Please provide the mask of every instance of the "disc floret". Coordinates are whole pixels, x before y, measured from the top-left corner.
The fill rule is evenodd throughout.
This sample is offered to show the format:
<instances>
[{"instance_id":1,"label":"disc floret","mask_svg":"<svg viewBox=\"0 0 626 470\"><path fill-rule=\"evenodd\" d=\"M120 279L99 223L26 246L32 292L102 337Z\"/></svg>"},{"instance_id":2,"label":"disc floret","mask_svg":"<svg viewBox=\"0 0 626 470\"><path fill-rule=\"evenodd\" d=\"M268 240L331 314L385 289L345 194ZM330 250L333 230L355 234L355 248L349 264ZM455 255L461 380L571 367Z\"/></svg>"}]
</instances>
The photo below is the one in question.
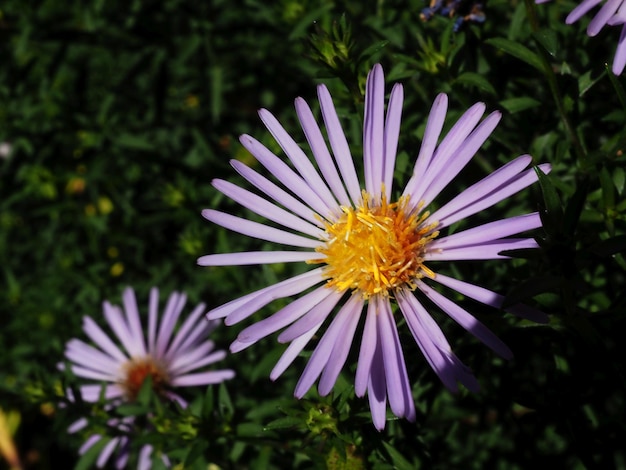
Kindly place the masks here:
<instances>
[{"instance_id":1,"label":"disc floret","mask_svg":"<svg viewBox=\"0 0 626 470\"><path fill-rule=\"evenodd\" d=\"M435 230L437 223L427 223L428 211L420 214L421 204L412 210L407 197L402 197L397 202L389 203L383 193L379 204L372 204L373 197L364 191L361 205L355 207L342 207L343 214L332 224L327 222L325 227L328 238L326 244L317 250L327 256L321 261L327 264L325 275L328 279L327 286L334 288L341 292L348 290L360 293L365 300L374 295L388 296L390 291L403 287L415 289L415 281L424 276L434 278L434 273L424 265L424 253L429 242L438 236L439 232Z\"/></svg>"}]
</instances>

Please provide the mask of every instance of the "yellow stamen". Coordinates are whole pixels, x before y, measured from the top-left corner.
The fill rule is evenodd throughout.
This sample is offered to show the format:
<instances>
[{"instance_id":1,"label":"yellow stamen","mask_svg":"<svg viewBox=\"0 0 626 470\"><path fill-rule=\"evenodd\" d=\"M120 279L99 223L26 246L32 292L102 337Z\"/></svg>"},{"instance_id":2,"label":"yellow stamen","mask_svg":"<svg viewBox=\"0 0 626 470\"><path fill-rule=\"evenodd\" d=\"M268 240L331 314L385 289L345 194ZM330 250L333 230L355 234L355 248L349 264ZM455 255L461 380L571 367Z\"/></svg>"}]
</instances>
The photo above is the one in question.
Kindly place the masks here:
<instances>
[{"instance_id":1,"label":"yellow stamen","mask_svg":"<svg viewBox=\"0 0 626 470\"><path fill-rule=\"evenodd\" d=\"M384 192L380 204L372 206L371 196L363 190L363 204L357 208L342 207L343 215L334 223L326 223L327 242L318 250L327 257L315 262L327 264L325 274L328 279L327 286L342 291L348 290L357 291L366 299L376 294L389 295L389 292L404 286L411 289L415 289L415 280L425 276L435 278L435 273L423 264L427 244L440 234L435 230L437 223L426 223L429 213L418 214L424 204L420 204L411 211L408 197L404 197L391 204L387 202Z\"/></svg>"}]
</instances>

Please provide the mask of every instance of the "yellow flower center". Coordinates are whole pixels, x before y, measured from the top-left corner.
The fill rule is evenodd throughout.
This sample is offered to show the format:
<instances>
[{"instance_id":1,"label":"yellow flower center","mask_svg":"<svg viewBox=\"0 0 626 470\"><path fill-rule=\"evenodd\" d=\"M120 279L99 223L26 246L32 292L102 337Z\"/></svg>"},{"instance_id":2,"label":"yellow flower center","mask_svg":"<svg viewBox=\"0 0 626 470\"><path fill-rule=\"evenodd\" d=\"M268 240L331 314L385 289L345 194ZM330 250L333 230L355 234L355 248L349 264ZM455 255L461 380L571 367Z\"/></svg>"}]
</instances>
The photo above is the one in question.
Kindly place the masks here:
<instances>
[{"instance_id":1,"label":"yellow flower center","mask_svg":"<svg viewBox=\"0 0 626 470\"><path fill-rule=\"evenodd\" d=\"M148 356L143 358L136 358L132 359L124 365L125 373L125 379L121 385L125 391L127 398L131 401L135 400L146 378L150 375L152 382L152 388L157 392L161 392L169 382L169 378L164 368L151 357Z\"/></svg>"},{"instance_id":2,"label":"yellow flower center","mask_svg":"<svg viewBox=\"0 0 626 470\"><path fill-rule=\"evenodd\" d=\"M365 299L378 294L388 296L389 292L401 287L416 288L415 280L425 276L434 278L435 274L422 263L427 244L439 234L435 229L436 223L425 224L429 212L419 215L421 204L413 210L408 209L408 197L401 198L396 202L389 204L383 194L380 205L370 206L371 196L363 190L363 204L356 208L342 206L343 214L334 224L326 223L327 243L317 250L327 257L319 261L328 264L324 274L328 277L327 286L342 292L346 290L358 291Z\"/></svg>"}]
</instances>

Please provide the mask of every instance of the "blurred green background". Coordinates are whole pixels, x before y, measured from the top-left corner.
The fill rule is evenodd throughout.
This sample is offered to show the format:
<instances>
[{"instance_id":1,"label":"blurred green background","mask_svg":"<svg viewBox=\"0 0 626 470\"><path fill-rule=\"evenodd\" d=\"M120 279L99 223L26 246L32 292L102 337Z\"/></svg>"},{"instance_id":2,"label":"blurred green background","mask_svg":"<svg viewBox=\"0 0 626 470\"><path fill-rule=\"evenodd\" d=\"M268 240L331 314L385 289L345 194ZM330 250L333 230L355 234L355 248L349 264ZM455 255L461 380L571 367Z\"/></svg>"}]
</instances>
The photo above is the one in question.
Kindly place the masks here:
<instances>
[{"instance_id":1,"label":"blurred green background","mask_svg":"<svg viewBox=\"0 0 626 470\"><path fill-rule=\"evenodd\" d=\"M367 400L355 398L352 385L358 351L354 351L334 393L323 399L313 389L301 403L291 397L305 360L300 359L274 384L267 377L282 349L274 337L225 360L238 377L215 390L190 392L199 405L183 415L175 408L157 412L155 433L142 437L190 468L206 468L210 462L224 468L525 468L539 464L557 468L626 468L624 337L625 277L625 79L607 73L620 28L606 28L596 39L585 36L586 19L570 27L562 22L576 2L555 2L535 7L532 3L493 0L485 8L486 22L453 32L454 19L436 16L426 24L419 19L424 1L146 1L7 1L0 3L0 143L6 143L0 161L0 407L25 468L90 468L94 459L79 460L77 450L85 435L66 435L65 428L89 408L59 406L72 379L57 371L66 340L82 336L81 317L88 314L99 321L102 300L119 303L123 287L134 286L141 306L146 306L149 287L187 292L192 302L215 306L290 275L303 266L199 268L195 259L204 254L270 247L218 228L201 219L200 210L211 207L250 216L247 212L222 197L209 183L215 176L240 182L227 162L233 157L254 164L237 139L246 132L281 154L255 113L262 106L272 111L299 142L305 142L293 109L293 99L301 95L317 110L315 84L324 82L331 89L357 162L361 154L362 91L367 70L377 61L383 64L388 82L402 81L406 95L396 177L399 188L408 180L432 101L440 91L451 96L447 127L476 100L503 111L502 123L448 192L453 194L519 154L532 153L535 163L552 163L551 179L475 217L472 224L541 208L545 213L545 231L537 233L544 248L528 258L509 262L461 263L445 271L534 305L551 314L551 324L537 327L460 298L454 298L487 324L515 351L515 361L503 363L481 344L435 313L458 356L473 369L482 387L481 394L448 394L424 360L406 328L399 327L418 409L417 422L389 421L386 432L378 433L371 424ZM225 349L241 327L217 329L213 339ZM262 318L278 308L275 303L253 318ZM1 457L0 468L11 468Z\"/></svg>"}]
</instances>

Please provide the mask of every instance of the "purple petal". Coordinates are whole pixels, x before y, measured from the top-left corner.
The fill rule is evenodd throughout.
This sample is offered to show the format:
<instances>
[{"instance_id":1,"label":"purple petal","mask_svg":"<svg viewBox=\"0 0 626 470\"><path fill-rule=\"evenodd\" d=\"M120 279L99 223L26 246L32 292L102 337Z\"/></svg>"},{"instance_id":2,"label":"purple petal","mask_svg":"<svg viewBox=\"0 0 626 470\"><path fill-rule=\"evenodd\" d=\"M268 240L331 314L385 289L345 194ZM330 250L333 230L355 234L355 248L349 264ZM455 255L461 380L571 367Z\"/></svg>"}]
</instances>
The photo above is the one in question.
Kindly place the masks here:
<instances>
[{"instance_id":1,"label":"purple petal","mask_svg":"<svg viewBox=\"0 0 626 470\"><path fill-rule=\"evenodd\" d=\"M322 325L323 321L320 322L301 336L292 341L288 348L287 348L270 373L270 379L273 381L277 379L287 368L291 364Z\"/></svg>"},{"instance_id":2,"label":"purple petal","mask_svg":"<svg viewBox=\"0 0 626 470\"><path fill-rule=\"evenodd\" d=\"M201 365L195 366L195 364L199 364L203 358L206 358L209 353L214 350L215 346L213 342L207 340L200 344L196 345L196 347L189 351L183 354L180 354L172 358L172 359L168 366L168 372L172 375L178 375L192 369L201 367ZM221 354L225 354L222 350Z\"/></svg>"},{"instance_id":3,"label":"purple petal","mask_svg":"<svg viewBox=\"0 0 626 470\"><path fill-rule=\"evenodd\" d=\"M301 199L315 211L322 216L328 219L337 205L327 205L302 177L298 175L286 164L253 137L244 134L240 137L240 141L245 148L276 178L286 187Z\"/></svg>"},{"instance_id":4,"label":"purple petal","mask_svg":"<svg viewBox=\"0 0 626 470\"><path fill-rule=\"evenodd\" d=\"M506 181L489 179L490 177L496 175L496 171L475 185L469 188L429 217L429 220L434 220L439 221L439 229L450 225L455 222L478 212L492 206L518 192L537 181L537 177L534 169L530 169L519 174ZM493 182L499 183L496 188L486 194L482 191L491 187ZM545 173L549 172L550 166L545 164L537 166ZM474 186L481 184L485 183L480 187L480 191L474 191Z\"/></svg>"},{"instance_id":5,"label":"purple petal","mask_svg":"<svg viewBox=\"0 0 626 470\"><path fill-rule=\"evenodd\" d=\"M324 321L343 296L343 293L334 291L325 299L313 308L307 313L291 325L278 336L278 342L283 343L290 342L305 334L311 329L315 327Z\"/></svg>"},{"instance_id":6,"label":"purple petal","mask_svg":"<svg viewBox=\"0 0 626 470\"><path fill-rule=\"evenodd\" d=\"M123 295L123 303L130 334L134 339L133 344L137 347L133 354L133 355L142 356L146 354L146 349L144 339L143 331L140 320L137 302L133 288L125 288Z\"/></svg>"},{"instance_id":7,"label":"purple petal","mask_svg":"<svg viewBox=\"0 0 626 470\"><path fill-rule=\"evenodd\" d=\"M391 409L394 414L399 417L406 417L410 420L415 419L415 410L411 390L406 371L406 367L395 324L389 303L387 299L380 299L378 303L378 309L377 322L383 357L384 368L387 387L387 393Z\"/></svg>"},{"instance_id":8,"label":"purple petal","mask_svg":"<svg viewBox=\"0 0 626 470\"><path fill-rule=\"evenodd\" d=\"M353 312L354 306L354 302L349 302L343 305L320 340L311 357L296 386L294 394L297 398L301 398L311 387L329 361L329 358L337 341L340 341L339 337L344 333L345 326Z\"/></svg>"},{"instance_id":9,"label":"purple petal","mask_svg":"<svg viewBox=\"0 0 626 470\"><path fill-rule=\"evenodd\" d=\"M452 351L440 328L412 293L408 291L402 291L398 297L402 312L417 343L431 367L450 391L454 393L458 390L456 381L461 382L469 391L478 392L479 386L470 369L461 362Z\"/></svg>"},{"instance_id":10,"label":"purple petal","mask_svg":"<svg viewBox=\"0 0 626 470\"><path fill-rule=\"evenodd\" d=\"M363 134L363 146L364 168L366 188L367 192L376 198L380 197L383 178L384 138L383 134L384 118L384 76L382 68L380 64L376 64L368 74L366 83L365 102L365 110Z\"/></svg>"},{"instance_id":11,"label":"purple petal","mask_svg":"<svg viewBox=\"0 0 626 470\"><path fill-rule=\"evenodd\" d=\"M324 285L305 295L295 300L272 315L246 328L240 332L236 340L231 346L231 352L237 352L248 347L268 335L284 327L299 318L332 294L335 292Z\"/></svg>"},{"instance_id":12,"label":"purple petal","mask_svg":"<svg viewBox=\"0 0 626 470\"><path fill-rule=\"evenodd\" d=\"M120 362L125 362L128 358L111 340L97 324L90 317L84 316L83 319L83 329L92 341L98 345L101 349Z\"/></svg>"},{"instance_id":13,"label":"purple petal","mask_svg":"<svg viewBox=\"0 0 626 470\"><path fill-rule=\"evenodd\" d=\"M180 352L184 351L188 345L194 342L193 334L189 334L191 329L194 328L195 330L207 328L207 333L213 330L217 326L217 322L204 321L200 324L197 323L205 309L205 303L200 303L187 318L179 329L166 354L166 359L170 360Z\"/></svg>"},{"instance_id":14,"label":"purple petal","mask_svg":"<svg viewBox=\"0 0 626 470\"><path fill-rule=\"evenodd\" d=\"M229 302L208 312L206 317L210 320L227 317L228 326L234 324L248 317L264 306L275 300L296 295L313 286L323 281L323 268L317 268L312 270L251 293L242 297Z\"/></svg>"},{"instance_id":15,"label":"purple petal","mask_svg":"<svg viewBox=\"0 0 626 470\"><path fill-rule=\"evenodd\" d=\"M295 102L296 111L298 116L307 140L322 174L329 185L334 195L342 206L350 206L351 204L343 184L340 178L321 131L317 124L309 106L302 98L297 98Z\"/></svg>"},{"instance_id":16,"label":"purple petal","mask_svg":"<svg viewBox=\"0 0 626 470\"><path fill-rule=\"evenodd\" d=\"M79 449L78 453L81 455L85 454L90 448L102 439L101 435L95 434L88 437L88 438L82 445Z\"/></svg>"},{"instance_id":17,"label":"purple petal","mask_svg":"<svg viewBox=\"0 0 626 470\"><path fill-rule=\"evenodd\" d=\"M282 244L307 248L315 248L322 245L320 241L293 234L288 232L259 223L218 211L210 209L206 209L202 211L202 216L208 220L232 231L254 238Z\"/></svg>"},{"instance_id":18,"label":"purple petal","mask_svg":"<svg viewBox=\"0 0 626 470\"><path fill-rule=\"evenodd\" d=\"M117 446L120 440L119 436L110 440L104 447L99 456L96 462L96 466L99 468L105 467L104 466Z\"/></svg>"},{"instance_id":19,"label":"purple petal","mask_svg":"<svg viewBox=\"0 0 626 470\"><path fill-rule=\"evenodd\" d=\"M322 372L318 386L318 391L321 396L327 395L335 385L337 378L345 363L352 344L356 328L358 324L364 301L359 294L353 294L343 307L346 311L345 315L349 317L342 332L343 338L339 341L335 342L328 363Z\"/></svg>"},{"instance_id":20,"label":"purple petal","mask_svg":"<svg viewBox=\"0 0 626 470\"><path fill-rule=\"evenodd\" d=\"M337 206L337 202L330 191L326 184L322 179L308 157L304 152L270 112L262 108L259 112L259 116L275 139L279 144L289 159L309 186L328 207L332 208Z\"/></svg>"},{"instance_id":21,"label":"purple petal","mask_svg":"<svg viewBox=\"0 0 626 470\"><path fill-rule=\"evenodd\" d=\"M185 305L187 297L184 293L180 294L173 292L168 300L165 311L163 315L159 326L154 354L155 354L157 358L164 358L166 354L168 347L174 328Z\"/></svg>"},{"instance_id":22,"label":"purple petal","mask_svg":"<svg viewBox=\"0 0 626 470\"><path fill-rule=\"evenodd\" d=\"M623 71L626 65L626 24L622 28L618 43L617 49L615 54L614 61L612 67L612 72L616 75L620 75Z\"/></svg>"},{"instance_id":23,"label":"purple petal","mask_svg":"<svg viewBox=\"0 0 626 470\"><path fill-rule=\"evenodd\" d=\"M255 252L246 252L206 255L198 258L197 264L203 266L226 266L241 265L270 264L294 262L303 262L324 259L326 255L313 251L302 252L286 251L259 251Z\"/></svg>"},{"instance_id":24,"label":"purple petal","mask_svg":"<svg viewBox=\"0 0 626 470\"><path fill-rule=\"evenodd\" d=\"M355 379L355 393L358 397L362 397L365 393L368 387L371 371L373 358L377 347L378 339L378 334L376 325L377 309L375 300L368 303L367 313L362 338Z\"/></svg>"},{"instance_id":25,"label":"purple petal","mask_svg":"<svg viewBox=\"0 0 626 470\"><path fill-rule=\"evenodd\" d=\"M133 337L123 317L121 309L119 307L111 305L107 300L103 304L104 315L106 320L128 353L133 356L142 349L137 344L137 338Z\"/></svg>"},{"instance_id":26,"label":"purple petal","mask_svg":"<svg viewBox=\"0 0 626 470\"><path fill-rule=\"evenodd\" d=\"M87 402L95 402L99 401L101 396L106 400L111 400L123 396L124 392L120 386L116 384L112 384L104 385L99 384L95 385L84 385L80 386L81 398Z\"/></svg>"},{"instance_id":27,"label":"purple petal","mask_svg":"<svg viewBox=\"0 0 626 470\"><path fill-rule=\"evenodd\" d=\"M419 281L417 287L448 315L460 325L499 355L505 359L512 359L513 355L510 349L485 326L474 317L458 305L446 298L424 283Z\"/></svg>"},{"instance_id":28,"label":"purple petal","mask_svg":"<svg viewBox=\"0 0 626 470\"><path fill-rule=\"evenodd\" d=\"M81 430L85 428L88 424L88 420L85 418L80 418L80 419L71 424L66 431L70 434L72 434Z\"/></svg>"},{"instance_id":29,"label":"purple petal","mask_svg":"<svg viewBox=\"0 0 626 470\"><path fill-rule=\"evenodd\" d=\"M159 292L157 288L153 287L150 292L149 303L148 331L148 351L155 351L156 333L157 323L158 319L159 299Z\"/></svg>"},{"instance_id":30,"label":"purple petal","mask_svg":"<svg viewBox=\"0 0 626 470\"><path fill-rule=\"evenodd\" d=\"M266 178L237 160L231 160L230 163L237 172L244 178L262 192L297 215L319 227L324 226L311 208L305 205L292 196L272 182Z\"/></svg>"},{"instance_id":31,"label":"purple petal","mask_svg":"<svg viewBox=\"0 0 626 470\"><path fill-rule=\"evenodd\" d=\"M71 369L72 373L76 376L94 380L112 382L117 382L119 379L119 375L114 371L109 373L105 372L97 371L92 369L79 366L72 364Z\"/></svg>"},{"instance_id":32,"label":"purple petal","mask_svg":"<svg viewBox=\"0 0 626 470\"><path fill-rule=\"evenodd\" d=\"M422 183L426 172L432 161L437 142L444 124L447 110L448 99L446 94L440 93L435 99L429 114L419 154L416 161L412 176L407 184L402 196L413 194ZM418 201L414 201L416 205Z\"/></svg>"},{"instance_id":33,"label":"purple petal","mask_svg":"<svg viewBox=\"0 0 626 470\"><path fill-rule=\"evenodd\" d=\"M416 202L422 200L425 193L438 174L446 165L451 157L463 143L477 125L485 110L485 104L480 102L475 104L464 113L450 130L437 148L423 177L423 181L411 195L412 200ZM452 170L462 170L453 167Z\"/></svg>"},{"instance_id":34,"label":"purple petal","mask_svg":"<svg viewBox=\"0 0 626 470\"><path fill-rule=\"evenodd\" d=\"M386 405L387 399L386 392L387 386L385 377L383 355L381 347L381 341L378 339L375 343L375 348L371 364L371 368L368 381L368 398L373 422L377 430L381 431L384 429L386 421Z\"/></svg>"},{"instance_id":35,"label":"purple petal","mask_svg":"<svg viewBox=\"0 0 626 470\"><path fill-rule=\"evenodd\" d=\"M120 366L120 362L103 353L99 350L77 339L72 339L67 343L66 348L65 355L68 360L78 365L86 367L96 371L107 373L110 373L117 370Z\"/></svg>"},{"instance_id":36,"label":"purple petal","mask_svg":"<svg viewBox=\"0 0 626 470\"><path fill-rule=\"evenodd\" d=\"M618 9L623 0L607 0L605 4L601 8L588 25L587 30L587 34L592 37L597 35L606 24L609 19L613 16Z\"/></svg>"},{"instance_id":37,"label":"purple petal","mask_svg":"<svg viewBox=\"0 0 626 470\"><path fill-rule=\"evenodd\" d=\"M233 370L222 370L220 371L210 371L202 373L182 375L171 380L171 385L174 387L199 386L204 385L217 384L233 378L235 374Z\"/></svg>"},{"instance_id":38,"label":"purple petal","mask_svg":"<svg viewBox=\"0 0 626 470\"><path fill-rule=\"evenodd\" d=\"M328 90L323 84L318 87L318 96L322 115L332 150L344 183L355 207L360 204L361 198L361 189L348 144L340 123L330 94Z\"/></svg>"},{"instance_id":39,"label":"purple petal","mask_svg":"<svg viewBox=\"0 0 626 470\"><path fill-rule=\"evenodd\" d=\"M603 1L601 0L583 0L577 7L572 10L565 20L566 24L571 24L579 20L583 16L590 10L597 5Z\"/></svg>"},{"instance_id":40,"label":"purple petal","mask_svg":"<svg viewBox=\"0 0 626 470\"><path fill-rule=\"evenodd\" d=\"M143 446L140 451L138 459L138 470L149 470L152 468L152 464L151 455L153 450L152 446L148 444Z\"/></svg>"},{"instance_id":41,"label":"purple petal","mask_svg":"<svg viewBox=\"0 0 626 470\"><path fill-rule=\"evenodd\" d=\"M501 308L505 297L487 289L452 278L438 273L433 280L468 297L486 305L499 309ZM546 314L523 304L516 304L504 310L523 318L539 323L548 323L548 318Z\"/></svg>"},{"instance_id":42,"label":"purple petal","mask_svg":"<svg viewBox=\"0 0 626 470\"><path fill-rule=\"evenodd\" d=\"M403 99L403 88L401 84L395 84L391 92L388 105L384 131L384 156L383 179L385 187L385 192L388 202L391 198L393 180L401 122Z\"/></svg>"},{"instance_id":43,"label":"purple petal","mask_svg":"<svg viewBox=\"0 0 626 470\"><path fill-rule=\"evenodd\" d=\"M534 239L527 238L523 239L511 238L480 243L475 245L462 247L451 249L445 249L441 251L430 251L423 257L427 261L449 261L472 260L499 259L506 259L510 257L499 253L509 250L530 249L540 248Z\"/></svg>"},{"instance_id":44,"label":"purple petal","mask_svg":"<svg viewBox=\"0 0 626 470\"><path fill-rule=\"evenodd\" d=\"M320 238L325 234L321 229L305 221L298 217L251 192L225 180L218 179L214 179L211 184L221 192L244 207L267 219L277 223L285 227L301 232L313 237Z\"/></svg>"},{"instance_id":45,"label":"purple petal","mask_svg":"<svg viewBox=\"0 0 626 470\"><path fill-rule=\"evenodd\" d=\"M180 375L187 372L204 367L222 360L226 357L226 351L220 350L207 355L206 351L198 360L181 360L177 364L172 363L168 369L170 374L175 375ZM187 359L187 355L181 357ZM210 345L212 346L210 350L212 350L214 345Z\"/></svg>"},{"instance_id":46,"label":"purple petal","mask_svg":"<svg viewBox=\"0 0 626 470\"><path fill-rule=\"evenodd\" d=\"M538 213L537 212L505 219L485 224L435 240L428 247L429 250L447 249L478 244L482 242L490 241L505 237L526 231L541 227L542 223Z\"/></svg>"},{"instance_id":47,"label":"purple petal","mask_svg":"<svg viewBox=\"0 0 626 470\"><path fill-rule=\"evenodd\" d=\"M501 118L501 113L497 112L493 112L466 138L456 151L445 160L437 154L438 161L443 162L439 171L433 175L427 190L420 199L423 200L425 205L430 204L438 195L458 174L463 169L476 153L491 134Z\"/></svg>"}]
</instances>

